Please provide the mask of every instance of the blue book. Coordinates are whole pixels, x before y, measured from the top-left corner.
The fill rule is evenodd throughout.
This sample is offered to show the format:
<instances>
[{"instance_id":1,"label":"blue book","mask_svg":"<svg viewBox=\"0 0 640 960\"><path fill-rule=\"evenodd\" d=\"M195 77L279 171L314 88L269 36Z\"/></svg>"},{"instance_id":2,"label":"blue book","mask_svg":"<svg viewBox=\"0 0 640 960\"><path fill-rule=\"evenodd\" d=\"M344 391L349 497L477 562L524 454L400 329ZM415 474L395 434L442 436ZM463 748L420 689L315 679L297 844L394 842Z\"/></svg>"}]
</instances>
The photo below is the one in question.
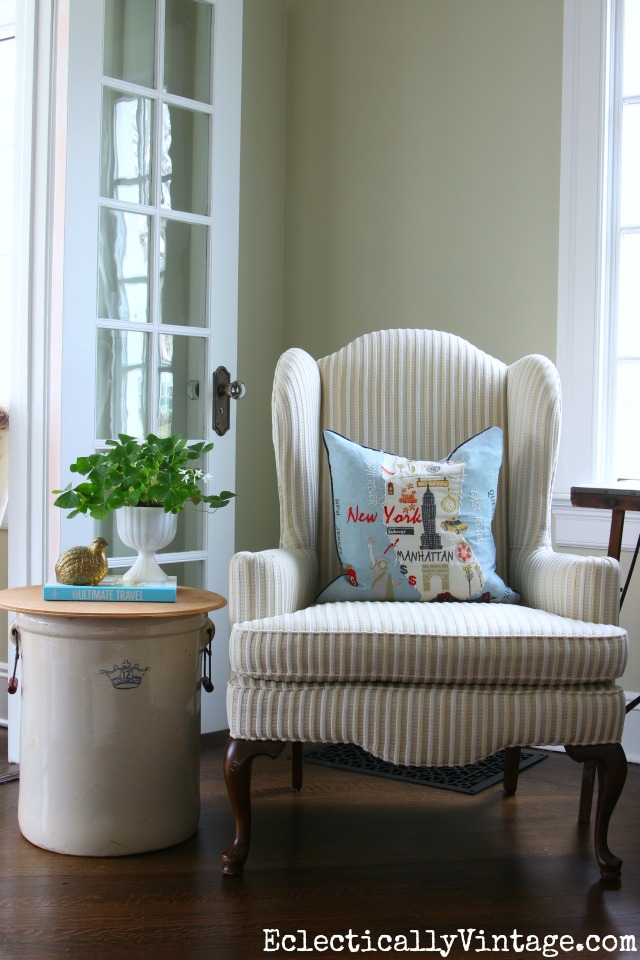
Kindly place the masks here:
<instances>
[{"instance_id":1,"label":"blue book","mask_svg":"<svg viewBox=\"0 0 640 960\"><path fill-rule=\"evenodd\" d=\"M43 586L43 600L72 601L138 602L175 602L177 597L177 577L170 577L165 581L144 582L140 581L125 581L122 576L114 576L108 575L98 585L69 585L51 581Z\"/></svg>"}]
</instances>

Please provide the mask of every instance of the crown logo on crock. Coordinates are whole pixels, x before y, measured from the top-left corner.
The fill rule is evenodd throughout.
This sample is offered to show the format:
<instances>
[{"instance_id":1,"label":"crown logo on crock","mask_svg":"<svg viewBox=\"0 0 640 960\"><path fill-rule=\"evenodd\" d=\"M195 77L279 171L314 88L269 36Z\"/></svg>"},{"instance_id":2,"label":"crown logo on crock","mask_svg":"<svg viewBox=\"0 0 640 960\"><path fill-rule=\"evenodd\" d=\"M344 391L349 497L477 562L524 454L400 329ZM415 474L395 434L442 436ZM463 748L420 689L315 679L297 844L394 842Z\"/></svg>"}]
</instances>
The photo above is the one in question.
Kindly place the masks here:
<instances>
[{"instance_id":1,"label":"crown logo on crock","mask_svg":"<svg viewBox=\"0 0 640 960\"><path fill-rule=\"evenodd\" d=\"M113 670L101 670L100 674L109 677L112 684L115 689L134 689L140 686L145 673L151 669L150 667L141 668L137 662L133 667L129 660L125 659L121 665L114 665Z\"/></svg>"}]
</instances>

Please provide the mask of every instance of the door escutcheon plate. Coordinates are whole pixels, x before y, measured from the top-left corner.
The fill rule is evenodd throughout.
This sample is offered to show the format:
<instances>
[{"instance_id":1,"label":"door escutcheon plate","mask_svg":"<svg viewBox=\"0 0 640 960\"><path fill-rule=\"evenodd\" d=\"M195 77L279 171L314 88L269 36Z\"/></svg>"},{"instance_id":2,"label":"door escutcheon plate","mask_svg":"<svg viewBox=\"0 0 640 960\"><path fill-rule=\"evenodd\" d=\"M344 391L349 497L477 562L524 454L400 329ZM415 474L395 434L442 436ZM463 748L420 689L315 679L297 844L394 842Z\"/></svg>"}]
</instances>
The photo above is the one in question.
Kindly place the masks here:
<instances>
[{"instance_id":1,"label":"door escutcheon plate","mask_svg":"<svg viewBox=\"0 0 640 960\"><path fill-rule=\"evenodd\" d=\"M242 380L231 381L231 376L228 370L223 366L219 366L214 373L213 384L213 428L220 437L230 429L230 399L237 400L242 399L246 392L246 386Z\"/></svg>"}]
</instances>

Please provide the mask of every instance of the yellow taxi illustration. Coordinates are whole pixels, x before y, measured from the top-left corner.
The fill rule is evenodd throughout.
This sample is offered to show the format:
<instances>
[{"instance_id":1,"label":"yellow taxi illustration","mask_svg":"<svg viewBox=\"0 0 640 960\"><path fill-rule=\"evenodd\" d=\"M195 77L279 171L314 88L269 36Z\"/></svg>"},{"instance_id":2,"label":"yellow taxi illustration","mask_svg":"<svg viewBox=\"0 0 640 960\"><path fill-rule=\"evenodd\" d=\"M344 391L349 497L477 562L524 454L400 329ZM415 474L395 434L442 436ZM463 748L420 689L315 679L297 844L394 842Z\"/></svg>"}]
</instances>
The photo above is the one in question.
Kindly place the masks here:
<instances>
[{"instance_id":1,"label":"yellow taxi illustration","mask_svg":"<svg viewBox=\"0 0 640 960\"><path fill-rule=\"evenodd\" d=\"M453 519L448 519L441 521L440 527L446 531L452 531L459 535L465 532L468 528L468 524L458 518Z\"/></svg>"}]
</instances>

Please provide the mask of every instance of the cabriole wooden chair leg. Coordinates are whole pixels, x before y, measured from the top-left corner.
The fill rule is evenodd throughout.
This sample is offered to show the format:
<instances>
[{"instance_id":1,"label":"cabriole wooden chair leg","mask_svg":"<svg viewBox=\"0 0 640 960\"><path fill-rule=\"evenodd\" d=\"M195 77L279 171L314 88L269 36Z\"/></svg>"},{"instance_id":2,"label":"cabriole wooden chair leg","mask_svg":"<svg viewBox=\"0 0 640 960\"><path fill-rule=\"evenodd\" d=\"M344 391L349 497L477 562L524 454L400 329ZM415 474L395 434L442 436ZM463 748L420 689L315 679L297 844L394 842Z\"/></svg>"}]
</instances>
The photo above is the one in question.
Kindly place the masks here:
<instances>
[{"instance_id":1,"label":"cabriole wooden chair leg","mask_svg":"<svg viewBox=\"0 0 640 960\"><path fill-rule=\"evenodd\" d=\"M303 776L304 744L301 742L293 741L291 744L292 753L291 758L291 771L292 781L291 786L292 790L297 792L301 790L303 785Z\"/></svg>"},{"instance_id":2,"label":"cabriole wooden chair leg","mask_svg":"<svg viewBox=\"0 0 640 960\"><path fill-rule=\"evenodd\" d=\"M503 780L503 790L506 795L514 795L517 789L521 751L520 746L505 748L505 758Z\"/></svg>"},{"instance_id":3,"label":"cabriole wooden chair leg","mask_svg":"<svg viewBox=\"0 0 640 960\"><path fill-rule=\"evenodd\" d=\"M282 751L286 744L280 741L254 741L229 738L224 759L224 776L235 819L235 838L228 848L221 854L222 871L225 876L241 876L249 851L251 820L251 800L250 796L252 763L257 756L265 755L275 759Z\"/></svg>"},{"instance_id":4,"label":"cabriole wooden chair leg","mask_svg":"<svg viewBox=\"0 0 640 960\"><path fill-rule=\"evenodd\" d=\"M582 776L581 791L579 809L579 821L585 823L589 822L591 814L593 795L595 783L596 769L596 765L595 760L591 759L584 762Z\"/></svg>"},{"instance_id":5,"label":"cabriole wooden chair leg","mask_svg":"<svg viewBox=\"0 0 640 960\"><path fill-rule=\"evenodd\" d=\"M625 782L627 771L627 759L620 743L583 746L565 745L565 750L570 757L578 762L594 761L597 769L599 784L594 833L596 857L599 865L602 879L609 880L619 880L621 873L622 860L613 854L609 849L607 840L609 823Z\"/></svg>"}]
</instances>

